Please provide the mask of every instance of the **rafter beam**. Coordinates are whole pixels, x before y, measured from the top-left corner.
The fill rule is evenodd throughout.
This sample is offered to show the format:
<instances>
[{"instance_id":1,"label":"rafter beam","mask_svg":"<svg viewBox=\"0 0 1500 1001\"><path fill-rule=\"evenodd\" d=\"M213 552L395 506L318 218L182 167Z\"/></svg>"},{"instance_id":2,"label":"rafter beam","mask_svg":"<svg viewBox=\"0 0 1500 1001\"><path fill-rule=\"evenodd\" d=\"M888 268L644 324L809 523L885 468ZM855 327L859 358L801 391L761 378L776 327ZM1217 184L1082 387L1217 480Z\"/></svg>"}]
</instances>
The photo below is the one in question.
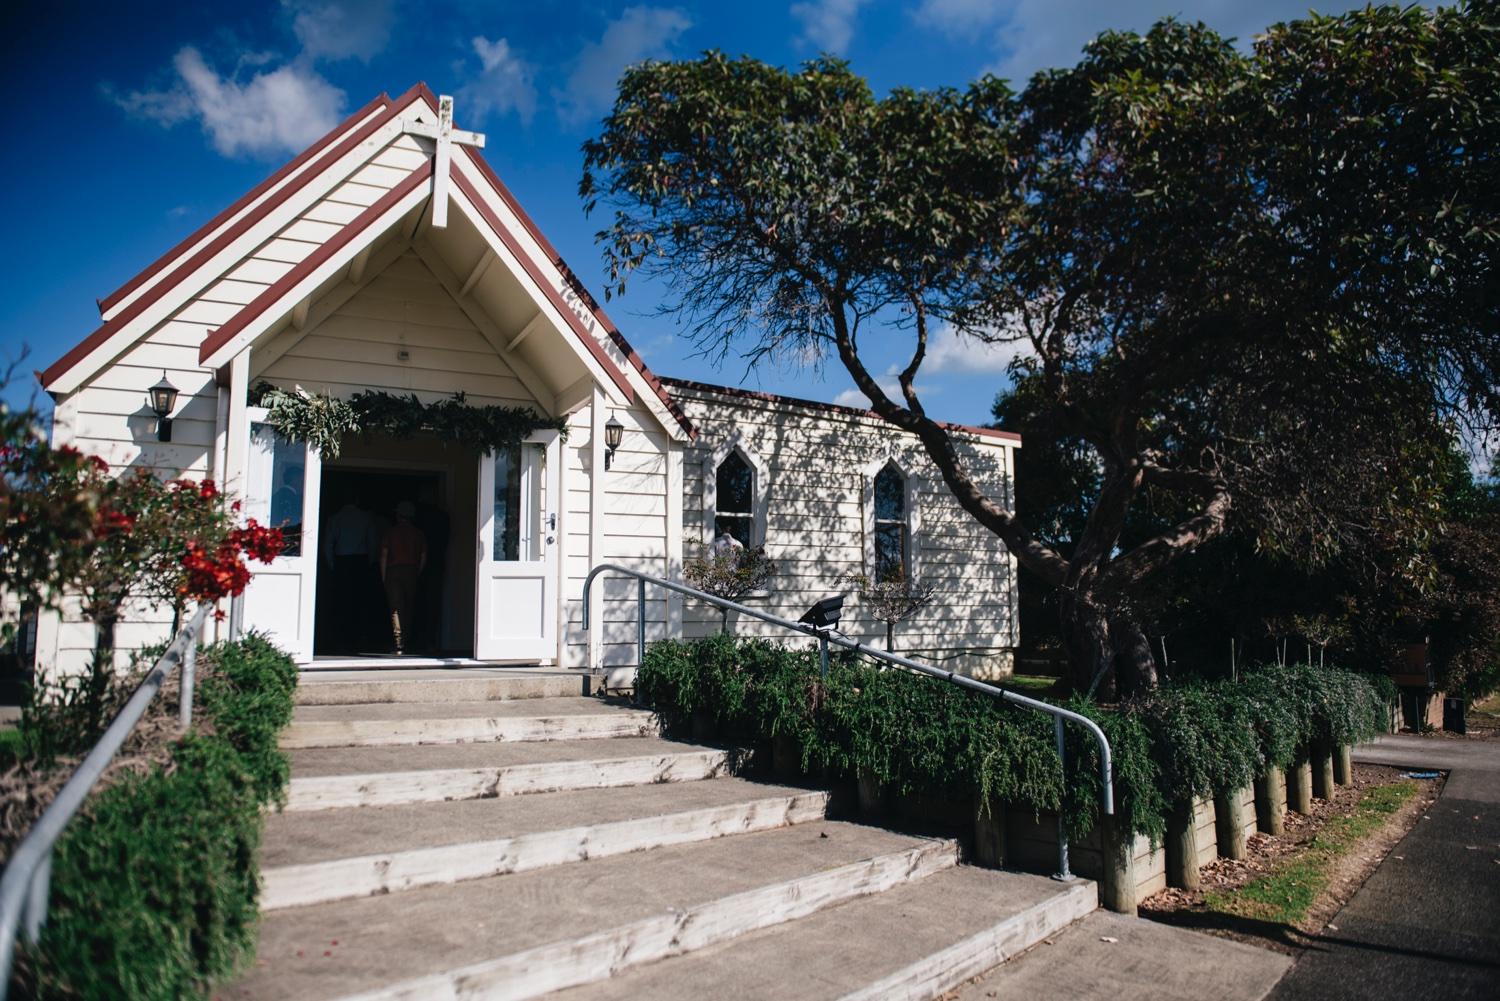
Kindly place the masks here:
<instances>
[{"instance_id":1,"label":"rafter beam","mask_svg":"<svg viewBox=\"0 0 1500 1001\"><path fill-rule=\"evenodd\" d=\"M351 262L348 275L348 280L356 285L362 284L370 258L371 248L367 246L356 255Z\"/></svg>"},{"instance_id":2,"label":"rafter beam","mask_svg":"<svg viewBox=\"0 0 1500 1001\"><path fill-rule=\"evenodd\" d=\"M509 342L506 347L507 352L514 352L518 346L537 330L543 328L547 321L540 310Z\"/></svg>"},{"instance_id":3,"label":"rafter beam","mask_svg":"<svg viewBox=\"0 0 1500 1001\"><path fill-rule=\"evenodd\" d=\"M294 328L298 331L304 330L306 326L310 304L310 297L302 300L294 306L291 316L291 322Z\"/></svg>"},{"instance_id":4,"label":"rafter beam","mask_svg":"<svg viewBox=\"0 0 1500 1001\"><path fill-rule=\"evenodd\" d=\"M492 249L486 247L479 260L470 272L461 288L460 295L468 295L495 262L497 258Z\"/></svg>"}]
</instances>

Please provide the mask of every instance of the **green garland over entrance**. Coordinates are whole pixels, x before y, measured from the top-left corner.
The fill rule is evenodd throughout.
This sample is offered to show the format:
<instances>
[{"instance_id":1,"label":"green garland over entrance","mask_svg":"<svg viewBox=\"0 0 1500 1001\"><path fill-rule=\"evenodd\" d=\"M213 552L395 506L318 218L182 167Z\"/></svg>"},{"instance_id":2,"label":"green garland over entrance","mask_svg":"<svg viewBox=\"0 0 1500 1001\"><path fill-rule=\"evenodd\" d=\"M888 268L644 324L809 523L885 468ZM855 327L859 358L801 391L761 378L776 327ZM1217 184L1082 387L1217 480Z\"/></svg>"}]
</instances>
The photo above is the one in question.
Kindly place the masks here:
<instances>
[{"instance_id":1,"label":"green garland over entrance","mask_svg":"<svg viewBox=\"0 0 1500 1001\"><path fill-rule=\"evenodd\" d=\"M405 439L420 434L430 434L443 441L485 452L499 452L513 447L538 430L552 429L567 434L564 420L538 416L531 408L468 404L462 391L435 403L424 403L414 394L396 395L376 390L363 390L344 400L328 395L285 390L262 381L251 390L250 403L268 408L267 423L288 440L307 442L317 448L325 460L338 459L343 439L352 433L381 434Z\"/></svg>"}]
</instances>

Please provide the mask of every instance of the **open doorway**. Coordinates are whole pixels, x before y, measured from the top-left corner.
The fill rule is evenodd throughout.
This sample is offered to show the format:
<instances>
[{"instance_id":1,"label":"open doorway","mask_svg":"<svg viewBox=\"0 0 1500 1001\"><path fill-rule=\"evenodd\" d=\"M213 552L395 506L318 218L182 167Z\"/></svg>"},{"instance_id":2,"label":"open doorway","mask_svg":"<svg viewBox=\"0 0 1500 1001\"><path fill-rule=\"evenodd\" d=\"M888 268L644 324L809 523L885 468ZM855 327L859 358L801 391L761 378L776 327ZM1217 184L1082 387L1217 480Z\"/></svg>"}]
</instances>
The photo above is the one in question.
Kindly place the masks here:
<instances>
[{"instance_id":1,"label":"open doorway","mask_svg":"<svg viewBox=\"0 0 1500 1001\"><path fill-rule=\"evenodd\" d=\"M323 465L320 502L319 565L314 634L314 657L389 656L395 647L391 611L379 572L380 542L402 514L419 530L427 546L426 564L416 579L409 624L403 623L403 654L431 657L472 657L474 648L474 554L475 457L465 450L419 441L373 441L350 442L343 455Z\"/></svg>"}]
</instances>

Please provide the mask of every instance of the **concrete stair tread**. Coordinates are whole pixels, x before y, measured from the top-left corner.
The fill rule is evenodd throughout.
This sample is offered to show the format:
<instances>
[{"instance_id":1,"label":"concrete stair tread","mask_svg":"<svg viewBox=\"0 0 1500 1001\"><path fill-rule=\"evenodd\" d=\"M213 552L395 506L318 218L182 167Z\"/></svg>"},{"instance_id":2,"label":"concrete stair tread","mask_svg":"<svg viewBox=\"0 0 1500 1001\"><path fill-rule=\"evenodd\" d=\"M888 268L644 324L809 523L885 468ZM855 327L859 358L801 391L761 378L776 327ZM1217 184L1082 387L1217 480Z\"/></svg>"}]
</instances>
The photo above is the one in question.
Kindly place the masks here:
<instances>
[{"instance_id":1,"label":"concrete stair tread","mask_svg":"<svg viewBox=\"0 0 1500 1001\"><path fill-rule=\"evenodd\" d=\"M464 666L403 668L399 667L378 667L371 669L317 667L316 662L312 668L304 667L299 674L299 687L329 682L349 682L368 681L375 683L390 681L486 678L493 679L560 677L579 679L587 676L582 671L529 667L513 667L477 664Z\"/></svg>"},{"instance_id":2,"label":"concrete stair tread","mask_svg":"<svg viewBox=\"0 0 1500 1001\"><path fill-rule=\"evenodd\" d=\"M412 890L403 893L327 903L269 913L262 918L257 963L243 978L215 995L227 998L334 998L616 928L673 910L680 912L712 900L928 843L923 839L850 823L822 821L786 828L596 860L581 865L526 872Z\"/></svg>"},{"instance_id":3,"label":"concrete stair tread","mask_svg":"<svg viewBox=\"0 0 1500 1001\"><path fill-rule=\"evenodd\" d=\"M300 705L294 711L292 726L303 723L374 721L402 721L424 719L468 719L622 714L650 717L650 713L623 703L583 697L545 697L529 699L374 703L334 705Z\"/></svg>"},{"instance_id":4,"label":"concrete stair tread","mask_svg":"<svg viewBox=\"0 0 1500 1001\"><path fill-rule=\"evenodd\" d=\"M466 701L531 699L545 697L578 697L588 694L590 679L579 673L500 673L500 669L475 668L450 670L369 672L324 672L321 677L302 676L296 694L297 705L408 703L430 701Z\"/></svg>"},{"instance_id":5,"label":"concrete stair tread","mask_svg":"<svg viewBox=\"0 0 1500 1001\"><path fill-rule=\"evenodd\" d=\"M606 740L593 739L548 741L485 742L357 747L324 747L289 750L292 779L318 776L355 775L450 769L490 768L537 763L613 759L711 750L706 746L652 737L623 737Z\"/></svg>"},{"instance_id":6,"label":"concrete stair tread","mask_svg":"<svg viewBox=\"0 0 1500 1001\"><path fill-rule=\"evenodd\" d=\"M771 1001L860 998L932 998L996 964L988 961L966 974L960 962L941 961L942 954L1009 920L1014 944L996 958L996 962L1018 953L1056 929L1046 922L1069 924L1094 908L1094 885L1085 881L1064 885L1043 877L960 866L876 895L852 900L793 922L782 924L694 952L629 970L611 979L548 995L558 1001L622 1001L646 998L669 1000L719 997ZM912 989L881 981L901 975L920 963L933 967L935 977L952 981L941 989Z\"/></svg>"},{"instance_id":7,"label":"concrete stair tread","mask_svg":"<svg viewBox=\"0 0 1500 1001\"><path fill-rule=\"evenodd\" d=\"M575 790L519 796L272 814L267 816L262 844L262 868L316 863L339 859L492 840L523 834L672 814L739 803L809 794L810 790L728 777L707 781Z\"/></svg>"}]
</instances>

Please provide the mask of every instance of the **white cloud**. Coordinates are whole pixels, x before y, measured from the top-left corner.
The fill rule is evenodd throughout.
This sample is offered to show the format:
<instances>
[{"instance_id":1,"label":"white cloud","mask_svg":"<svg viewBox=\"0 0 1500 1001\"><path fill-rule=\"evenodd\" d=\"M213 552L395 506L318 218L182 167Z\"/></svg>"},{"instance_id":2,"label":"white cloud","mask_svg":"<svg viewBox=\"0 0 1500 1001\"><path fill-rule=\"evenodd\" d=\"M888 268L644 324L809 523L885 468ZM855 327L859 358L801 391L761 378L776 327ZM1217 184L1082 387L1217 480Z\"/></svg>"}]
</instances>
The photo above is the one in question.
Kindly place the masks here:
<instances>
[{"instance_id":1,"label":"white cloud","mask_svg":"<svg viewBox=\"0 0 1500 1001\"><path fill-rule=\"evenodd\" d=\"M293 15L293 30L301 45L304 56L311 58L341 59L356 58L366 62L384 49L389 39L394 13L392 0L282 0L282 8Z\"/></svg>"},{"instance_id":2,"label":"white cloud","mask_svg":"<svg viewBox=\"0 0 1500 1001\"><path fill-rule=\"evenodd\" d=\"M959 36L974 30L989 27L1005 17L1005 8L992 0L922 0L914 12L915 19L923 25L935 28L952 36Z\"/></svg>"},{"instance_id":3,"label":"white cloud","mask_svg":"<svg viewBox=\"0 0 1500 1001\"><path fill-rule=\"evenodd\" d=\"M868 0L810 0L792 4L790 14L802 24L802 31L798 39L799 43L810 44L825 52L840 55L846 51L851 40L859 10Z\"/></svg>"},{"instance_id":4,"label":"white cloud","mask_svg":"<svg viewBox=\"0 0 1500 1001\"><path fill-rule=\"evenodd\" d=\"M165 90L132 92L114 99L126 111L168 127L196 118L216 150L226 156L267 157L303 149L334 127L341 117L345 94L303 62L290 63L273 70L254 73L247 82L237 80L238 73L222 76L208 64L198 50L190 46L179 50L173 62L176 79Z\"/></svg>"},{"instance_id":5,"label":"white cloud","mask_svg":"<svg viewBox=\"0 0 1500 1001\"><path fill-rule=\"evenodd\" d=\"M1007 4L988 0L923 0L912 15L918 24L954 38L988 36L996 58L986 69L1013 82L1019 88L1039 69L1077 64L1085 43L1106 29L1143 31L1170 13L1185 21L1202 21L1220 33L1237 39L1241 47L1248 47L1253 36L1274 22L1306 16L1308 0L1264 0L1258 3L1245 3L1241 0L1182 0L1166 8L1157 0L1016 0ZM1327 13L1354 5L1346 1L1327 8Z\"/></svg>"},{"instance_id":6,"label":"white cloud","mask_svg":"<svg viewBox=\"0 0 1500 1001\"><path fill-rule=\"evenodd\" d=\"M600 40L583 45L563 90L554 92L561 118L569 124L577 124L587 118L601 114L613 104L620 74L626 67L646 59L663 58L669 55L671 46L693 24L685 12L676 8L633 6L625 9L619 17L609 22Z\"/></svg>"},{"instance_id":7,"label":"white cloud","mask_svg":"<svg viewBox=\"0 0 1500 1001\"><path fill-rule=\"evenodd\" d=\"M535 68L515 53L506 38L499 38L492 42L481 36L472 39L472 45L481 62L482 72L480 77L467 83L460 89L459 97L465 108L465 114L472 115L476 120L485 118L491 113L515 112L523 123L529 123L535 111L537 94L534 80Z\"/></svg>"},{"instance_id":8,"label":"white cloud","mask_svg":"<svg viewBox=\"0 0 1500 1001\"><path fill-rule=\"evenodd\" d=\"M928 350L921 367L922 374L955 373L977 374L982 373L1005 373L1013 359L1029 351L1029 346L1024 342L1012 341L993 343L971 336L958 335L951 327L944 326L937 329L929 339Z\"/></svg>"}]
</instances>

